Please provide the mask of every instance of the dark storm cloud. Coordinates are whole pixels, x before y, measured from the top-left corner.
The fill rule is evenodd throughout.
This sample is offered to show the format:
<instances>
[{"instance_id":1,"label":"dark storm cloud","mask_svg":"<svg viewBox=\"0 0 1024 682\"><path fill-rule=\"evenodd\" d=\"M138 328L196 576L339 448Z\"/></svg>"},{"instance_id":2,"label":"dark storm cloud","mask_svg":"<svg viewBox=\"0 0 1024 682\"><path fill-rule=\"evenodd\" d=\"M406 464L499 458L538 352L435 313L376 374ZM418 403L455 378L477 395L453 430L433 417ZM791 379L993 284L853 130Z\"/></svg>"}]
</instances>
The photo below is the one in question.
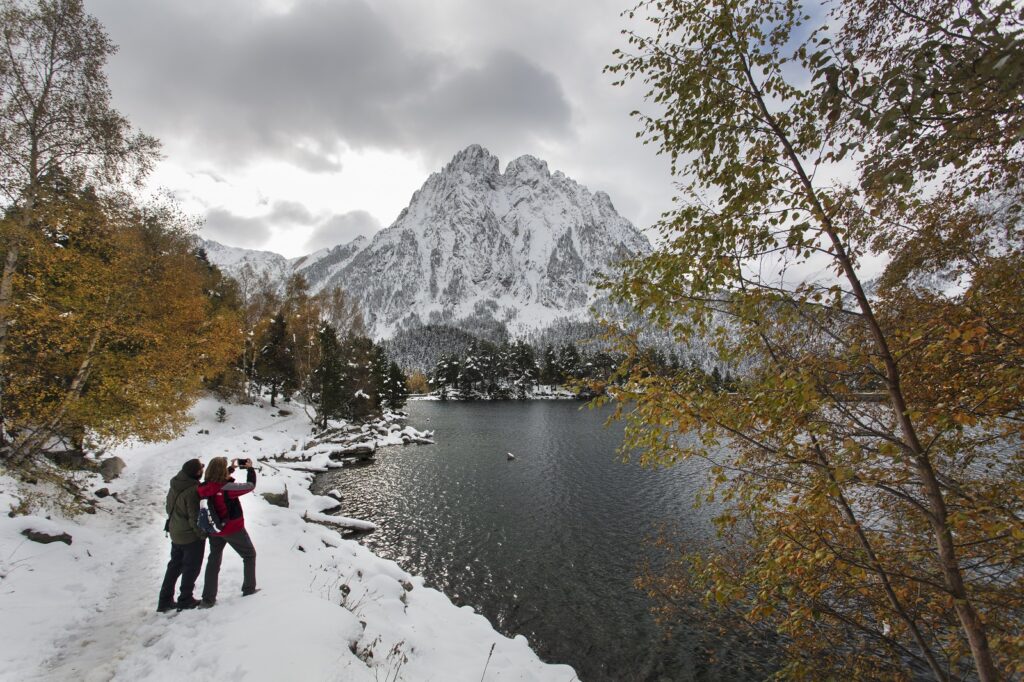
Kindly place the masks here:
<instances>
[{"instance_id":1,"label":"dark storm cloud","mask_svg":"<svg viewBox=\"0 0 1024 682\"><path fill-rule=\"evenodd\" d=\"M261 13L247 0L206 3L172 2L157 0L96 0L90 5L128 58L115 57L109 69L117 103L140 127L163 138L170 145L188 141L200 153L239 165L261 155L282 158L310 171L336 171L339 145L414 151L445 159L462 146L500 132L505 144L528 143L542 137L560 137L570 134L571 107L555 75L513 51L498 51L473 59L412 47L385 22L384 18L361 0L307 1L282 14Z\"/></svg>"},{"instance_id":2,"label":"dark storm cloud","mask_svg":"<svg viewBox=\"0 0 1024 682\"><path fill-rule=\"evenodd\" d=\"M348 242L359 236L371 237L382 226L369 212L358 210L342 214L333 216L318 226L306 245L306 250L311 253L322 248L327 248Z\"/></svg>"},{"instance_id":3,"label":"dark storm cloud","mask_svg":"<svg viewBox=\"0 0 1024 682\"><path fill-rule=\"evenodd\" d=\"M447 130L461 137L455 139L455 146L447 151L453 152L470 142L500 139L507 144L532 141L530 137L569 132L570 109L556 77L515 52L504 50L491 53L482 64L464 69L441 83L425 96L417 108L418 116L415 122L421 126L420 133L428 137L433 131Z\"/></svg>"}]
</instances>

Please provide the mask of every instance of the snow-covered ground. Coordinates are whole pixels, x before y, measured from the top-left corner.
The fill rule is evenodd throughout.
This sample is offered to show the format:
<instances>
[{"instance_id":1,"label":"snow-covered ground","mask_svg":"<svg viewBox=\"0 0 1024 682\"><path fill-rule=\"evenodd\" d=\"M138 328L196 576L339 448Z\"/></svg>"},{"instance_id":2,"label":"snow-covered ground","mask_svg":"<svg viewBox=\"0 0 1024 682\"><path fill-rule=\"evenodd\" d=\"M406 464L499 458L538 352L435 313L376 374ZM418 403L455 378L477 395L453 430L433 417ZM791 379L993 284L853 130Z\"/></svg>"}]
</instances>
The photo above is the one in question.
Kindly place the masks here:
<instances>
[{"instance_id":1,"label":"snow-covered ground","mask_svg":"<svg viewBox=\"0 0 1024 682\"><path fill-rule=\"evenodd\" d=\"M310 439L308 422L300 410L284 417L269 407L226 405L227 421L216 422L217 400L203 399L192 409L195 422L183 437L169 443L128 445L113 452L128 464L121 477L106 485L97 477L90 489L106 487L119 496L100 499L98 513L67 520L54 510L36 509L26 515L0 517L0 680L303 680L386 681L574 680L572 667L541 663L523 636L507 639L468 606L460 608L391 561L377 557L355 541L342 539L334 527L304 520L332 521L322 512L337 504L332 498L312 495L307 488L313 473L263 463L255 493L242 498L247 527L257 550L258 595L241 598L241 560L228 548L221 568L219 601L213 609L156 614L157 595L171 544L162 531L167 483L185 460L196 456L206 462L214 456L270 458L290 452L292 463ZM0 475L0 511L6 512L31 496L32 489ZM37 544L20 535L24 529L72 535L72 543ZM259 493L284 491L287 487L289 508L271 506Z\"/></svg>"}]
</instances>

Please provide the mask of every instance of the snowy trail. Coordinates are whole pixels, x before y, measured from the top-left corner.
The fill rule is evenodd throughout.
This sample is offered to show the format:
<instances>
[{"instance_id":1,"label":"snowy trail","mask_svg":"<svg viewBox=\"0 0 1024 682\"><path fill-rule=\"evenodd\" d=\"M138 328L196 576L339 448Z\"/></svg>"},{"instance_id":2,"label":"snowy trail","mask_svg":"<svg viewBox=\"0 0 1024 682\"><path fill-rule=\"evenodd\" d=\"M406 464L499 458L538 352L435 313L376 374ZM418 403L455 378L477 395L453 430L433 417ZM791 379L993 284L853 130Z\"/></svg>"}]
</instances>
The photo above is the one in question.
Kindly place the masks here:
<instances>
[{"instance_id":1,"label":"snowy trail","mask_svg":"<svg viewBox=\"0 0 1024 682\"><path fill-rule=\"evenodd\" d=\"M110 508L110 521L117 539L108 558L113 569L108 590L90 608L91 614L54 642L54 656L43 662L40 680L80 680L87 682L102 682L115 679L119 665L126 659L147 650L156 661L140 670L148 679L159 673L158 663L192 658L191 653L176 650L182 641L180 630L190 626L201 632L206 614L199 611L165 614L155 613L157 593L169 555L169 541L162 529L165 518L163 507L168 483L184 461L200 455L194 440L187 437L183 441L138 447L152 456L131 457L133 466L126 468L122 482L129 485L118 494L125 503ZM239 435L212 438L208 444L216 451L239 452ZM266 425L247 430L246 435L292 424L298 418L293 414ZM201 574L196 589L202 589ZM234 572L222 569L222 575ZM172 622L178 618L188 619L180 622Z\"/></svg>"},{"instance_id":2,"label":"snowy trail","mask_svg":"<svg viewBox=\"0 0 1024 682\"><path fill-rule=\"evenodd\" d=\"M162 530L164 517L162 506L167 482L180 467L181 462L190 458L190 443L164 449L159 456L142 459L138 466L126 469L126 475L134 479L128 489L118 495L127 503L112 509L112 526L122 529L109 557L113 570L108 589L99 602L91 607L92 615L81 621L54 643L55 655L44 663L41 679L58 680L80 679L86 682L113 680L118 664L133 652L154 647L159 658L170 659L174 646L159 646L167 631L166 616L154 612L156 600L155 586L159 586L168 554L169 544Z\"/></svg>"},{"instance_id":3,"label":"snowy trail","mask_svg":"<svg viewBox=\"0 0 1024 682\"><path fill-rule=\"evenodd\" d=\"M169 479L192 457L271 457L286 453L298 454L310 431L304 415L230 404L227 423L217 423L213 416L221 404L211 398L200 401L191 413L195 421L186 434L173 442L120 448L115 453L127 462L122 477L109 484L94 481L89 488L109 487L125 504L108 497L100 500L98 514L71 519L46 511L0 519L0 680L80 680L87 682L155 680L334 680L347 682L410 681L478 682L521 681L569 682L577 678L571 667L540 662L523 637L505 638L469 607L455 607L446 596L355 542L342 539L336 530L302 520L307 511L313 517L337 501L309 492L310 473L264 466L254 494L243 497L246 525L257 550L257 581L262 591L253 597L241 597L241 561L230 549L225 552L215 608L158 614L154 609L171 545L163 532L165 495ZM14 508L27 492L13 480L0 474L0 509ZM73 535L73 543L38 545L20 536L25 528ZM261 498L261 492L286 492L290 506L274 507Z\"/></svg>"}]
</instances>

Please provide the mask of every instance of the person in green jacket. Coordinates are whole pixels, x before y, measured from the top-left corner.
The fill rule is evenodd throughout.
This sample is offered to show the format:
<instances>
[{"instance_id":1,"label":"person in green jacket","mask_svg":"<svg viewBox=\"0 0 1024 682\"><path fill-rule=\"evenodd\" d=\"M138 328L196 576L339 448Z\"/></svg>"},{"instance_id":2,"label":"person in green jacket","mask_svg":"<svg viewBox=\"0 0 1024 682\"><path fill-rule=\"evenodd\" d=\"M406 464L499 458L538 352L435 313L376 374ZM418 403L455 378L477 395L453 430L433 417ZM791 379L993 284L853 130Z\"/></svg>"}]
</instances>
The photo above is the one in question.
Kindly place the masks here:
<instances>
[{"instance_id":1,"label":"person in green jacket","mask_svg":"<svg viewBox=\"0 0 1024 682\"><path fill-rule=\"evenodd\" d=\"M159 596L157 612L165 612L175 608L179 610L195 608L200 602L193 597L194 586L201 568L205 552L206 536L198 526L199 498L197 491L204 467L199 459L191 459L184 463L181 470L171 479L166 501L168 519L166 527L171 539L171 553ZM174 601L174 590L179 576L181 580L178 601Z\"/></svg>"}]
</instances>

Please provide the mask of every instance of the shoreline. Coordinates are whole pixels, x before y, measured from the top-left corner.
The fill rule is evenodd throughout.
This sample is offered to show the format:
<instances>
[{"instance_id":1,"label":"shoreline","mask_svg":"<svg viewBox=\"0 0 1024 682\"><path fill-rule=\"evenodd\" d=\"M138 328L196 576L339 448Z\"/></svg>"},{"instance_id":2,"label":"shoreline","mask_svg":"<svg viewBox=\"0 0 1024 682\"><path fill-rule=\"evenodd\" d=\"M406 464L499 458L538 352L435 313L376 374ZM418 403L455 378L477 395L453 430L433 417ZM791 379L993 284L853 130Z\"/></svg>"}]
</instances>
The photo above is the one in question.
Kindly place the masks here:
<instances>
[{"instance_id":1,"label":"shoreline","mask_svg":"<svg viewBox=\"0 0 1024 682\"><path fill-rule=\"evenodd\" d=\"M490 402L519 402L561 400L586 401L592 399L593 395L576 394L561 385L552 385L538 384L524 397L506 396L495 396L477 393L473 393L467 397L462 397L462 392L457 389L450 389L443 398L438 391L424 394L412 394L408 396L408 401L467 402L485 401Z\"/></svg>"},{"instance_id":2,"label":"shoreline","mask_svg":"<svg viewBox=\"0 0 1024 682\"><path fill-rule=\"evenodd\" d=\"M345 446L402 443L427 434L402 424L406 415L391 415L387 424L349 425L334 432L332 441L313 436L302 408L227 404L206 396L192 408L193 422L177 440L157 444L133 443L110 450L127 464L122 476L109 483L86 477L86 491L104 486L114 493L97 501L98 514L67 518L54 508L38 508L14 517L0 516L0 605L6 615L0 634L9 645L0 654L0 666L19 679L177 679L194 673L202 678L203 663L230 651L239 672L254 680L339 678L361 682L385 679L477 681L486 669L486 679L568 682L578 677L570 666L543 663L523 636L505 637L470 607L457 607L446 595L344 534L369 530L353 527L366 521L337 516L338 499L310 492L316 468L333 469L347 464L331 459L332 452ZM163 534L165 484L187 458L198 457L207 461L212 456L253 457L261 468L255 492L242 498L247 528L260 555L257 564L258 595L243 598L235 592L241 581L241 561L228 551L221 570L216 608L159 615L154 608L170 541ZM22 502L27 488L5 475L0 476L0 500L12 509ZM71 543L35 544L20 535L27 527L73 536ZM227 408L227 421L220 423L213 416L220 406Z\"/></svg>"}]
</instances>

